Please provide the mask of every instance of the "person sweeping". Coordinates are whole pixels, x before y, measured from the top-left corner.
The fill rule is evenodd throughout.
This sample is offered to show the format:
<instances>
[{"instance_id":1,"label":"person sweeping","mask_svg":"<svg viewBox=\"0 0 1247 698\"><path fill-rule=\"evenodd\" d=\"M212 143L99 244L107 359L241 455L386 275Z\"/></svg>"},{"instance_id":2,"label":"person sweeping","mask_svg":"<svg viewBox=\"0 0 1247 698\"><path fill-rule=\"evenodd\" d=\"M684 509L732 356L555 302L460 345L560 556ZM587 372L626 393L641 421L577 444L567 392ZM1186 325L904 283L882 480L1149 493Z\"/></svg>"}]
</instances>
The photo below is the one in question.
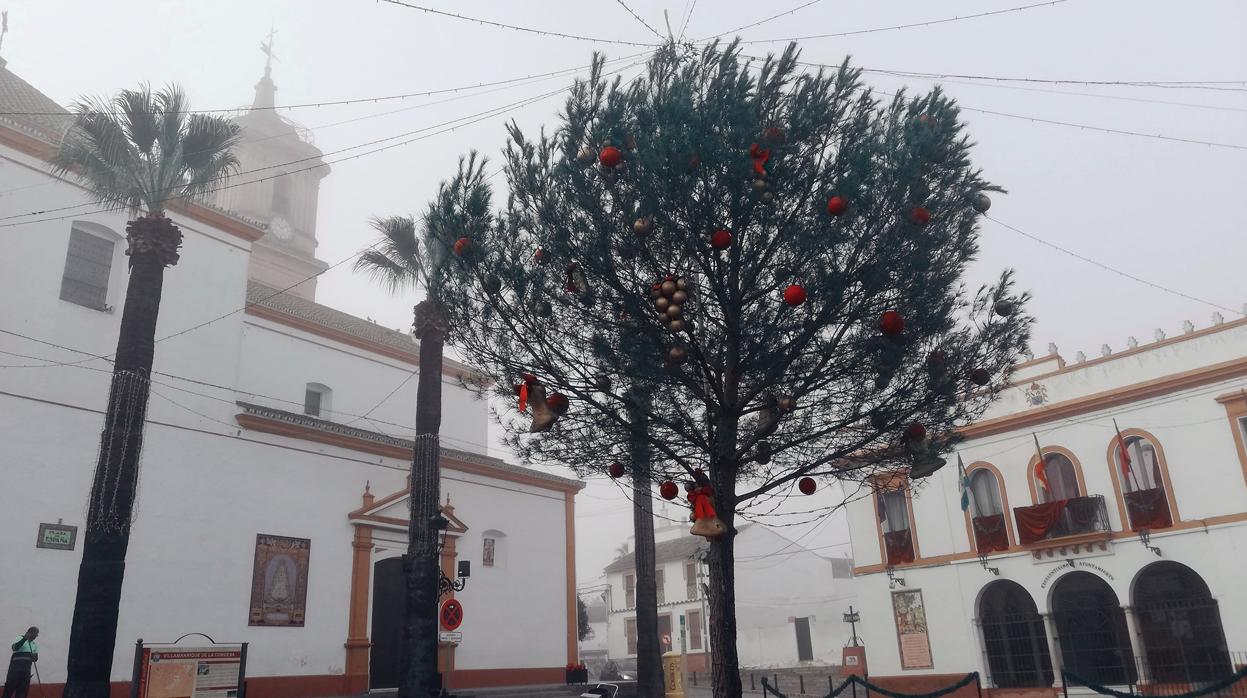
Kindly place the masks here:
<instances>
[{"instance_id":1,"label":"person sweeping","mask_svg":"<svg viewBox=\"0 0 1247 698\"><path fill-rule=\"evenodd\" d=\"M40 630L36 627L31 627L11 644L12 654L4 686L2 698L27 698L33 665L38 661L38 648L35 642Z\"/></svg>"}]
</instances>

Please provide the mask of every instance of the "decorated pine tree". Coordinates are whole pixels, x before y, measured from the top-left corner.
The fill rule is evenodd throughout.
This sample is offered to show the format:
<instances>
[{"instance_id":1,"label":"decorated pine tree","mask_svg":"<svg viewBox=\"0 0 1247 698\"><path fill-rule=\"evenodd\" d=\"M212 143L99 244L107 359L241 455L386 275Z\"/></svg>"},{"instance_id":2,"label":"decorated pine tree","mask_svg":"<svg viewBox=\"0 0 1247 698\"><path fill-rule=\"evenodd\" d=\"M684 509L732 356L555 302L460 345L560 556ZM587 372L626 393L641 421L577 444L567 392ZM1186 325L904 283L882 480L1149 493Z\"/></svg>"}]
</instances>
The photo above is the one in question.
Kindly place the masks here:
<instances>
[{"instance_id":1,"label":"decorated pine tree","mask_svg":"<svg viewBox=\"0 0 1247 698\"><path fill-rule=\"evenodd\" d=\"M632 469L638 438L651 466L652 496L691 498L692 533L709 539L711 642L715 696L741 695L736 643L733 539L737 514L763 495L799 496L832 479L862 481L884 472L919 480L941 467L960 427L977 417L1003 386L1030 328L1008 274L972 293L960 281L976 252L977 220L995 190L970 163L970 145L953 102L940 93L880 99L861 84L859 72L846 65L831 73L802 73L795 46L768 60L748 61L735 46L712 45L690 58L668 47L654 57L645 76L631 82L604 80L599 66L573 88L558 128L531 138L512 124L505 156L508 203L493 215L443 216L432 235L454 259L444 267L451 343L496 381L489 387L512 406L498 414L523 459L618 475ZM488 194L488 179L459 176L438 195L450 209Z\"/></svg>"}]
</instances>

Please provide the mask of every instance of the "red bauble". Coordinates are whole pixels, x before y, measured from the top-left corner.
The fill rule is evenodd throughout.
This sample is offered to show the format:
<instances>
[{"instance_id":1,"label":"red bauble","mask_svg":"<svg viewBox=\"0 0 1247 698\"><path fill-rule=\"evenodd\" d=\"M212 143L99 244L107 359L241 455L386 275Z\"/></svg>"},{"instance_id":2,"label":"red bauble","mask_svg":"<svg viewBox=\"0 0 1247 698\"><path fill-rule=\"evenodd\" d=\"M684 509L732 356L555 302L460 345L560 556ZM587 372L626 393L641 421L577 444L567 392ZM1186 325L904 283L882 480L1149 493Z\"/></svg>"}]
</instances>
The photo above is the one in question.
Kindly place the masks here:
<instances>
[{"instance_id":1,"label":"red bauble","mask_svg":"<svg viewBox=\"0 0 1247 698\"><path fill-rule=\"evenodd\" d=\"M660 488L660 495L666 500L674 500L678 495L679 491L677 485L672 481L668 480L661 483Z\"/></svg>"},{"instance_id":2,"label":"red bauble","mask_svg":"<svg viewBox=\"0 0 1247 698\"><path fill-rule=\"evenodd\" d=\"M546 399L547 406L554 411L561 414L565 412L569 409L569 399L562 393L555 392L548 395Z\"/></svg>"},{"instance_id":3,"label":"red bauble","mask_svg":"<svg viewBox=\"0 0 1247 698\"><path fill-rule=\"evenodd\" d=\"M458 239L453 246L453 251L456 256L462 256L467 250L471 246L472 242L469 238L465 236Z\"/></svg>"},{"instance_id":4,"label":"red bauble","mask_svg":"<svg viewBox=\"0 0 1247 698\"><path fill-rule=\"evenodd\" d=\"M907 439L913 442L922 442L926 437L927 430L923 424L914 422L906 428L905 435Z\"/></svg>"},{"instance_id":5,"label":"red bauble","mask_svg":"<svg viewBox=\"0 0 1247 698\"><path fill-rule=\"evenodd\" d=\"M805 302L807 295L803 287L797 284L793 284L786 288L783 294L784 301L790 306L798 306Z\"/></svg>"},{"instance_id":6,"label":"red bauble","mask_svg":"<svg viewBox=\"0 0 1247 698\"><path fill-rule=\"evenodd\" d=\"M537 264L542 265L545 263L544 257L544 253L543 249L539 248L534 252L534 260Z\"/></svg>"},{"instance_id":7,"label":"red bauble","mask_svg":"<svg viewBox=\"0 0 1247 698\"><path fill-rule=\"evenodd\" d=\"M611 146L607 146L600 151L599 157L599 161L604 167L613 168L622 161L622 153L617 147Z\"/></svg>"},{"instance_id":8,"label":"red bauble","mask_svg":"<svg viewBox=\"0 0 1247 698\"><path fill-rule=\"evenodd\" d=\"M812 495L816 490L816 483L814 479L810 477L804 477L799 480L798 487L801 493L807 495Z\"/></svg>"},{"instance_id":9,"label":"red bauble","mask_svg":"<svg viewBox=\"0 0 1247 698\"><path fill-rule=\"evenodd\" d=\"M726 230L718 230L713 233L711 237L711 246L717 250L723 250L727 249L731 246L733 239L732 234Z\"/></svg>"},{"instance_id":10,"label":"red bauble","mask_svg":"<svg viewBox=\"0 0 1247 698\"><path fill-rule=\"evenodd\" d=\"M982 386L987 385L990 381L990 374L986 369L980 368L974 368L970 374L970 379L975 385Z\"/></svg>"},{"instance_id":11,"label":"red bauble","mask_svg":"<svg viewBox=\"0 0 1247 698\"><path fill-rule=\"evenodd\" d=\"M625 470L623 465L618 462L612 462L609 467L608 471L611 478L617 479L623 477Z\"/></svg>"},{"instance_id":12,"label":"red bauble","mask_svg":"<svg viewBox=\"0 0 1247 698\"><path fill-rule=\"evenodd\" d=\"M904 331L905 325L903 318L897 311L889 310L882 314L879 324L879 329L884 335L893 336L899 335Z\"/></svg>"},{"instance_id":13,"label":"red bauble","mask_svg":"<svg viewBox=\"0 0 1247 698\"><path fill-rule=\"evenodd\" d=\"M827 210L830 215L834 216L838 216L845 212L849 206L846 198L842 196L837 195L829 198L827 202Z\"/></svg>"},{"instance_id":14,"label":"red bauble","mask_svg":"<svg viewBox=\"0 0 1247 698\"><path fill-rule=\"evenodd\" d=\"M931 219L931 213L926 209L922 207L915 207L910 213L911 221L918 225L925 226Z\"/></svg>"}]
</instances>

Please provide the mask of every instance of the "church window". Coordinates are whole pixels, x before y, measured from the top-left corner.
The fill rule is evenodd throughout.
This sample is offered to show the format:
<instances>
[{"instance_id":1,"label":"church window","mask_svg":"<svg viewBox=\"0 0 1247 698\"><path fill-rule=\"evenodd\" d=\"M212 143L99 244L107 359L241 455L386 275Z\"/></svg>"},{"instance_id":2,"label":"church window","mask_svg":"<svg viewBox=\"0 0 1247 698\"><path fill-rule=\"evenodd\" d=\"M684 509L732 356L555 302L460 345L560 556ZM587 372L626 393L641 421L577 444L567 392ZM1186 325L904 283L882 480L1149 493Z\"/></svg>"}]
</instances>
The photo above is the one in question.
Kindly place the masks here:
<instances>
[{"instance_id":1,"label":"church window","mask_svg":"<svg viewBox=\"0 0 1247 698\"><path fill-rule=\"evenodd\" d=\"M308 383L305 391L304 414L315 417L328 418L330 411L330 405L332 390L323 384L315 383Z\"/></svg>"},{"instance_id":2,"label":"church window","mask_svg":"<svg viewBox=\"0 0 1247 698\"><path fill-rule=\"evenodd\" d=\"M108 293L109 280L115 247L115 240L86 230L79 224L75 224L71 230L60 292L61 299L89 308L103 311L109 309L106 302Z\"/></svg>"}]
</instances>

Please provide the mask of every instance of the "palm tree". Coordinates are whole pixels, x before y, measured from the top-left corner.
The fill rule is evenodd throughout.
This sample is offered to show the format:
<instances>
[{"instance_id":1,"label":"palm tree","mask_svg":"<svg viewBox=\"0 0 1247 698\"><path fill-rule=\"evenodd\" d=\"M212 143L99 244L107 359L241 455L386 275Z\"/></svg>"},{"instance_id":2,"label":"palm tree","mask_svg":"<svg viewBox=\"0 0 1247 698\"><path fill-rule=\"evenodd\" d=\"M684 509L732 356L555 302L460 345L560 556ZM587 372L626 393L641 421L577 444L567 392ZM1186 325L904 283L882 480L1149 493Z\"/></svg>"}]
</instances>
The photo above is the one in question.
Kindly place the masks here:
<instances>
[{"instance_id":1,"label":"palm tree","mask_svg":"<svg viewBox=\"0 0 1247 698\"><path fill-rule=\"evenodd\" d=\"M355 266L395 292L405 288L422 288L427 297L414 307L414 335L420 340L416 416L416 431L410 482L409 547L403 563L406 576L405 612L399 693L399 698L424 698L438 695L442 687L437 668L437 608L440 571L438 532L445 525L439 509L441 394L442 356L449 329L444 301L451 292L451 264L473 255L471 248L461 245L454 256L455 241L487 228L490 223L490 195L483 185L485 161L474 154L460 163L459 172L449 183L444 182L423 218L423 231L418 234L416 221L407 215L372 219L371 225L380 238L360 254Z\"/></svg>"},{"instance_id":2,"label":"palm tree","mask_svg":"<svg viewBox=\"0 0 1247 698\"><path fill-rule=\"evenodd\" d=\"M231 150L239 139L239 127L228 119L187 112L188 100L181 89L172 85L156 93L144 85L137 90L124 90L110 100L88 98L74 105L75 123L52 161L53 172L79 180L93 197L107 205L128 209L131 219L126 226L130 273L122 315L109 400L92 487L69 646L66 698L108 698L120 600L138 479L138 472L164 269L177 263L182 232L164 214L168 202L202 196L239 166Z\"/></svg>"}]
</instances>

